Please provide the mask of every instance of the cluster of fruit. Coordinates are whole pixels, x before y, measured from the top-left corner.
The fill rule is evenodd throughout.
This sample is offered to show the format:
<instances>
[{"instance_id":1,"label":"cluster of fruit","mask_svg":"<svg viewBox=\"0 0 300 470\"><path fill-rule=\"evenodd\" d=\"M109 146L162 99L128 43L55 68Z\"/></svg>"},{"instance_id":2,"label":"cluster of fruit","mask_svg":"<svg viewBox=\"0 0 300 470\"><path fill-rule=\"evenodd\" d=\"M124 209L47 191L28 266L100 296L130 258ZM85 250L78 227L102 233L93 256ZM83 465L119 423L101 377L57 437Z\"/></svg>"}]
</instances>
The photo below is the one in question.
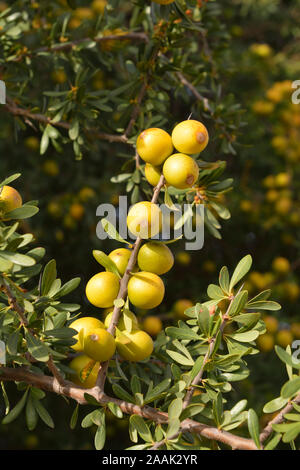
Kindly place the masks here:
<instances>
[{"instance_id":1,"label":"cluster of fruit","mask_svg":"<svg viewBox=\"0 0 300 470\"><path fill-rule=\"evenodd\" d=\"M190 155L202 152L208 144L209 136L206 128L201 122L194 120L186 120L181 122L173 129L172 136L162 129L158 128L150 128L145 130L138 136L136 149L139 155L146 163L145 168L145 176L147 180L152 186L156 186L163 173L166 184L174 187L178 189L186 189L193 186L198 179L199 171L198 165ZM172 154L174 146L179 153Z\"/></svg>"},{"instance_id":2,"label":"cluster of fruit","mask_svg":"<svg viewBox=\"0 0 300 470\"><path fill-rule=\"evenodd\" d=\"M128 301L138 309L149 310L157 307L164 299L165 287L160 275L167 273L173 267L174 257L167 244L158 241L148 240L143 243L137 254L137 266L127 273L132 250L125 248L119 248L109 253L108 258L114 269L98 272L86 284L86 296L91 304L102 309L112 309L120 289L120 278L126 274L130 274L127 289ZM194 186L199 174L198 165L190 155L201 152L208 144L208 132L201 122L190 120L179 123L173 130L172 137L162 129L152 128L142 131L137 140L137 152L146 163L149 169L157 174L158 180L151 182L156 186L163 172L166 184L182 189ZM78 319L69 326L78 331L78 342L72 347L83 354L72 361L71 366L75 369L90 361L102 362L112 358L116 349L122 358L129 361L140 361L150 356L153 350L153 342L149 334L139 328L136 316L125 307L116 329L115 339L106 329L111 323L113 312L108 313L104 323L99 320L88 317ZM147 201L143 201L134 205L129 211L127 218L127 226L131 233L144 240L151 238L161 231L161 211L157 204ZM155 317L147 317L144 322L145 327L155 336L161 329L161 321L155 322ZM191 305L190 301L184 301L175 305L176 316L183 318L183 309ZM172 154L174 147L182 153ZM89 377L91 382L94 376L90 372ZM82 377L76 376L78 380L82 381Z\"/></svg>"},{"instance_id":3,"label":"cluster of fruit","mask_svg":"<svg viewBox=\"0 0 300 470\"><path fill-rule=\"evenodd\" d=\"M273 316L265 316L264 320L266 327L266 333L258 337L256 341L259 349L263 352L268 352L273 350L275 343L285 349L287 346L292 344L293 340L300 340L300 322L294 322L289 326L286 324L280 324L278 320Z\"/></svg>"},{"instance_id":4,"label":"cluster of fruit","mask_svg":"<svg viewBox=\"0 0 300 470\"><path fill-rule=\"evenodd\" d=\"M68 326L79 333L73 338L78 341L71 347L80 354L70 361L69 367L74 371L70 377L73 382L87 388L95 386L100 363L109 360L114 355L116 350L124 360L134 362L141 361L150 356L153 350L153 342L151 337L145 332L140 330L136 316L131 311L123 311L123 317L119 320L115 339L107 330L111 320L112 312L107 315L104 323L98 319L93 317L83 317L77 319ZM131 331L128 327L128 319L131 324Z\"/></svg>"}]
</instances>

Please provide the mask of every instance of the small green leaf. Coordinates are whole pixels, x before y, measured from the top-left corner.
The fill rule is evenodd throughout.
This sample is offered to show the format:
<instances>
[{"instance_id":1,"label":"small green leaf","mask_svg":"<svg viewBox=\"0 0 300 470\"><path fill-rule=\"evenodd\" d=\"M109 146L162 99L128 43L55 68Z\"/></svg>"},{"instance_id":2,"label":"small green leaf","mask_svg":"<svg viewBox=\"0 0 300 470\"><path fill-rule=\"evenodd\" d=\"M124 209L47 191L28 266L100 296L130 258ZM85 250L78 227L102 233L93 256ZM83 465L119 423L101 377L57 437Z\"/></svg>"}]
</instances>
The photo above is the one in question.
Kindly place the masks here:
<instances>
[{"instance_id":1,"label":"small green leaf","mask_svg":"<svg viewBox=\"0 0 300 470\"><path fill-rule=\"evenodd\" d=\"M75 428L78 420L78 416L79 404L77 404L72 414L72 416L70 422L70 427L73 431Z\"/></svg>"},{"instance_id":2,"label":"small green leaf","mask_svg":"<svg viewBox=\"0 0 300 470\"><path fill-rule=\"evenodd\" d=\"M265 404L263 411L265 413L273 413L281 409L287 404L288 400L288 398L285 398L279 397L272 400Z\"/></svg>"},{"instance_id":3,"label":"small green leaf","mask_svg":"<svg viewBox=\"0 0 300 470\"><path fill-rule=\"evenodd\" d=\"M136 430L142 439L147 442L152 442L153 440L150 430L148 426L142 417L137 415L132 415L130 418L130 422L131 424Z\"/></svg>"},{"instance_id":4,"label":"small green leaf","mask_svg":"<svg viewBox=\"0 0 300 470\"><path fill-rule=\"evenodd\" d=\"M230 282L229 289L231 292L233 288L246 274L247 274L251 267L252 263L252 259L251 255L247 255L239 262L235 269Z\"/></svg>"},{"instance_id":5,"label":"small green leaf","mask_svg":"<svg viewBox=\"0 0 300 470\"><path fill-rule=\"evenodd\" d=\"M44 344L37 338L27 331L25 334L25 338L27 343L28 350L33 357L37 360L43 362L45 362L49 360L49 355L47 346Z\"/></svg>"},{"instance_id":6,"label":"small green leaf","mask_svg":"<svg viewBox=\"0 0 300 470\"><path fill-rule=\"evenodd\" d=\"M169 420L175 419L179 419L180 416L182 411L183 406L182 399L180 398L175 398L170 404L168 408L168 412Z\"/></svg>"},{"instance_id":7,"label":"small green leaf","mask_svg":"<svg viewBox=\"0 0 300 470\"><path fill-rule=\"evenodd\" d=\"M40 401L34 399L35 407L37 412L41 419L45 424L51 428L55 428L54 423L50 415L43 405L42 405Z\"/></svg>"},{"instance_id":8,"label":"small green leaf","mask_svg":"<svg viewBox=\"0 0 300 470\"><path fill-rule=\"evenodd\" d=\"M24 204L24 205L9 212L5 214L5 218L8 219L25 219L30 218L39 212L39 208L35 206L31 205Z\"/></svg>"},{"instance_id":9,"label":"small green leaf","mask_svg":"<svg viewBox=\"0 0 300 470\"><path fill-rule=\"evenodd\" d=\"M97 262L102 266L108 271L112 272L118 276L120 279L120 274L116 265L112 259L103 252L99 250L93 250L93 255Z\"/></svg>"},{"instance_id":10,"label":"small green leaf","mask_svg":"<svg viewBox=\"0 0 300 470\"><path fill-rule=\"evenodd\" d=\"M290 398L297 394L300 390L300 377L298 377L291 380L284 384L281 390L281 396L284 398Z\"/></svg>"},{"instance_id":11,"label":"small green leaf","mask_svg":"<svg viewBox=\"0 0 300 470\"><path fill-rule=\"evenodd\" d=\"M262 448L261 447L259 436L259 422L258 417L256 413L252 408L248 412L248 426L249 432L251 437L255 443L258 449Z\"/></svg>"},{"instance_id":12,"label":"small green leaf","mask_svg":"<svg viewBox=\"0 0 300 470\"><path fill-rule=\"evenodd\" d=\"M41 294L43 295L47 295L52 285L55 280L57 275L56 266L56 261L52 258L47 264L44 269L42 277L41 286Z\"/></svg>"},{"instance_id":13,"label":"small green leaf","mask_svg":"<svg viewBox=\"0 0 300 470\"><path fill-rule=\"evenodd\" d=\"M28 393L28 388L21 399L13 409L3 418L2 423L3 424L8 424L15 420L20 414L22 411L25 405Z\"/></svg>"},{"instance_id":14,"label":"small green leaf","mask_svg":"<svg viewBox=\"0 0 300 470\"><path fill-rule=\"evenodd\" d=\"M26 423L29 431L30 431L34 430L37 424L38 420L38 415L34 405L34 401L32 398L31 394L29 394L29 395L26 406Z\"/></svg>"}]
</instances>

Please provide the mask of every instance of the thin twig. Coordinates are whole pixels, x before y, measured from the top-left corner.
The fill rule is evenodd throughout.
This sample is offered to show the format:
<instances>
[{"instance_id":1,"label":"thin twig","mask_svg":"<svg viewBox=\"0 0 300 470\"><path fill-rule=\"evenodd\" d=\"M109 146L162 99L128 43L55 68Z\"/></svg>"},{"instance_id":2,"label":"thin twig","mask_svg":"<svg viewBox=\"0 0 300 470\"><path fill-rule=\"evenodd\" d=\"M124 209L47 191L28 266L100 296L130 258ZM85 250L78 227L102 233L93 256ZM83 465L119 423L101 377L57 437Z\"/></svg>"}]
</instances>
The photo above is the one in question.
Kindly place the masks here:
<instances>
[{"instance_id":1,"label":"thin twig","mask_svg":"<svg viewBox=\"0 0 300 470\"><path fill-rule=\"evenodd\" d=\"M176 72L176 74L182 84L188 88L192 93L198 101L203 102L204 108L206 110L210 112L212 112L211 105L210 107L209 101L207 98L201 95L192 83L190 83L184 75L180 72Z\"/></svg>"},{"instance_id":2,"label":"thin twig","mask_svg":"<svg viewBox=\"0 0 300 470\"><path fill-rule=\"evenodd\" d=\"M142 240L139 236L135 242L124 274L120 282L120 286L118 295L117 299L125 300L127 296L127 289L129 280L132 272L135 266L138 253ZM109 362L109 360L101 364L98 375L96 385L101 392L104 393L104 388ZM107 331L114 336L116 326L118 323L122 307L115 306L113 312L111 320ZM151 202L155 204L157 202L159 194L161 190L165 183L164 175L162 175L157 186L154 188L153 195Z\"/></svg>"},{"instance_id":3,"label":"thin twig","mask_svg":"<svg viewBox=\"0 0 300 470\"><path fill-rule=\"evenodd\" d=\"M19 315L21 321L21 325L26 326L24 327L28 326L28 321L25 315L25 311L19 304L11 289L10 288L2 278L1 290L4 292L7 297L10 308L14 311Z\"/></svg>"},{"instance_id":4,"label":"thin twig","mask_svg":"<svg viewBox=\"0 0 300 470\"><path fill-rule=\"evenodd\" d=\"M65 384L65 380L64 379L60 373L53 360L52 356L50 356L48 362L47 360L47 365L49 369L54 377L58 382L60 385L64 385Z\"/></svg>"}]
</instances>

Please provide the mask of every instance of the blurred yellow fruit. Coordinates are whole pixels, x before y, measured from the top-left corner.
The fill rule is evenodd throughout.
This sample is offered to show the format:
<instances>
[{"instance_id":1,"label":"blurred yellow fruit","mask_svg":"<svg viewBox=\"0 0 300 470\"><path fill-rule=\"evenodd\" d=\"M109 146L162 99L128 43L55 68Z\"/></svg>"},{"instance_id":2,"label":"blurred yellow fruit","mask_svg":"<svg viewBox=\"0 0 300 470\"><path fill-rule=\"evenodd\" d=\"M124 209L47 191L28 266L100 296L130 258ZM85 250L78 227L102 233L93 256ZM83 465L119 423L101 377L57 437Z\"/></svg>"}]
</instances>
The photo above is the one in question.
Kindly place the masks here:
<instances>
[{"instance_id":1,"label":"blurred yellow fruit","mask_svg":"<svg viewBox=\"0 0 300 470\"><path fill-rule=\"evenodd\" d=\"M175 154L167 158L163 166L163 173L166 180L168 184L176 188L181 189L185 189L193 186L197 180L199 175L199 168L195 160L191 157L187 155L180 153Z\"/></svg>"},{"instance_id":2,"label":"blurred yellow fruit","mask_svg":"<svg viewBox=\"0 0 300 470\"><path fill-rule=\"evenodd\" d=\"M128 286L128 296L131 303L137 307L143 309L151 309L157 307L162 301L164 296L165 290L163 282L159 276L153 273L141 271L135 274L133 274L129 281Z\"/></svg>"},{"instance_id":3,"label":"blurred yellow fruit","mask_svg":"<svg viewBox=\"0 0 300 470\"><path fill-rule=\"evenodd\" d=\"M269 189L271 190L267 191L266 196L266 200L271 203L276 201L277 199L278 201L279 195L278 191L277 191L273 189Z\"/></svg>"},{"instance_id":4,"label":"blurred yellow fruit","mask_svg":"<svg viewBox=\"0 0 300 470\"><path fill-rule=\"evenodd\" d=\"M261 352L268 352L272 350L275 344L274 337L273 335L269 333L265 333L265 334L259 336L256 341L257 346Z\"/></svg>"},{"instance_id":5,"label":"blurred yellow fruit","mask_svg":"<svg viewBox=\"0 0 300 470\"><path fill-rule=\"evenodd\" d=\"M299 339L300 339L300 323L298 322L294 323L292 323L291 326L291 332L294 338Z\"/></svg>"},{"instance_id":6,"label":"blurred yellow fruit","mask_svg":"<svg viewBox=\"0 0 300 470\"><path fill-rule=\"evenodd\" d=\"M163 326L161 319L155 316L149 316L145 318L142 326L145 331L152 336L157 336L161 330L162 330Z\"/></svg>"},{"instance_id":7,"label":"blurred yellow fruit","mask_svg":"<svg viewBox=\"0 0 300 470\"><path fill-rule=\"evenodd\" d=\"M287 282L285 283L284 284L284 292L286 296L289 300L293 302L299 298L300 293L300 289L299 285L294 282Z\"/></svg>"},{"instance_id":8,"label":"blurred yellow fruit","mask_svg":"<svg viewBox=\"0 0 300 470\"><path fill-rule=\"evenodd\" d=\"M140 157L146 162L150 163L155 166L161 165L167 157L171 154L173 150L173 146L171 136L167 132L162 129L158 128L150 128L145 130L138 136L136 145L137 151Z\"/></svg>"},{"instance_id":9,"label":"blurred yellow fruit","mask_svg":"<svg viewBox=\"0 0 300 470\"><path fill-rule=\"evenodd\" d=\"M39 440L36 434L30 434L26 435L24 443L27 450L28 449L34 449L38 446L39 442ZM0 3L0 12L1 10L1 1Z\"/></svg>"},{"instance_id":10,"label":"blurred yellow fruit","mask_svg":"<svg viewBox=\"0 0 300 470\"><path fill-rule=\"evenodd\" d=\"M70 208L69 212L72 218L78 221L81 220L84 214L85 210L82 204L78 203L73 203L70 207Z\"/></svg>"},{"instance_id":11,"label":"blurred yellow fruit","mask_svg":"<svg viewBox=\"0 0 300 470\"><path fill-rule=\"evenodd\" d=\"M254 54L262 58L266 58L270 56L272 53L272 49L268 44L262 43L264 44L252 44L250 47L250 51Z\"/></svg>"},{"instance_id":12,"label":"blurred yellow fruit","mask_svg":"<svg viewBox=\"0 0 300 470\"><path fill-rule=\"evenodd\" d=\"M287 173L283 172L278 174L275 176L275 184L280 187L285 187L289 185L290 181L290 175Z\"/></svg>"},{"instance_id":13,"label":"blurred yellow fruit","mask_svg":"<svg viewBox=\"0 0 300 470\"><path fill-rule=\"evenodd\" d=\"M188 252L184 251L179 251L175 256L176 262L183 266L188 266L191 262L191 256Z\"/></svg>"},{"instance_id":14,"label":"blurred yellow fruit","mask_svg":"<svg viewBox=\"0 0 300 470\"><path fill-rule=\"evenodd\" d=\"M22 206L22 198L19 192L14 188L6 185L0 188L0 214L4 214L8 212L12 211Z\"/></svg>"},{"instance_id":15,"label":"blurred yellow fruit","mask_svg":"<svg viewBox=\"0 0 300 470\"><path fill-rule=\"evenodd\" d=\"M263 185L267 188L273 188L275 185L275 177L273 175L270 175L266 176L263 180Z\"/></svg>"},{"instance_id":16,"label":"blurred yellow fruit","mask_svg":"<svg viewBox=\"0 0 300 470\"><path fill-rule=\"evenodd\" d=\"M185 319L187 318L184 312L189 308L193 307L194 304L193 304L191 300L187 299L178 299L174 304L172 308L172 310L177 318L180 319Z\"/></svg>"},{"instance_id":17,"label":"blurred yellow fruit","mask_svg":"<svg viewBox=\"0 0 300 470\"><path fill-rule=\"evenodd\" d=\"M47 210L50 215L54 217L60 217L62 214L62 210L60 204L54 201L50 201L47 206Z\"/></svg>"},{"instance_id":18,"label":"blurred yellow fruit","mask_svg":"<svg viewBox=\"0 0 300 470\"><path fill-rule=\"evenodd\" d=\"M74 15L78 18L82 20L87 19L92 19L93 17L93 12L91 8L87 7L80 7L75 9Z\"/></svg>"},{"instance_id":19,"label":"blurred yellow fruit","mask_svg":"<svg viewBox=\"0 0 300 470\"><path fill-rule=\"evenodd\" d=\"M161 168L157 166L153 166L152 164L148 163L146 163L145 168L145 175L146 179L152 186L156 186L158 183L160 179L161 175Z\"/></svg>"},{"instance_id":20,"label":"blurred yellow fruit","mask_svg":"<svg viewBox=\"0 0 300 470\"><path fill-rule=\"evenodd\" d=\"M284 348L285 348L292 343L293 339L293 336L290 330L286 329L283 329L279 331L276 336L276 343L280 346Z\"/></svg>"},{"instance_id":21,"label":"blurred yellow fruit","mask_svg":"<svg viewBox=\"0 0 300 470\"><path fill-rule=\"evenodd\" d=\"M252 109L255 113L263 115L267 115L272 113L274 110L274 105L272 102L260 100L258 101L257 101L252 105Z\"/></svg>"},{"instance_id":22,"label":"blurred yellow fruit","mask_svg":"<svg viewBox=\"0 0 300 470\"><path fill-rule=\"evenodd\" d=\"M94 12L102 14L104 11L107 4L107 1L105 0L93 0L91 7Z\"/></svg>"},{"instance_id":23,"label":"blurred yellow fruit","mask_svg":"<svg viewBox=\"0 0 300 470\"><path fill-rule=\"evenodd\" d=\"M85 202L95 197L96 193L95 192L92 188L88 187L84 187L79 191L78 196L81 201Z\"/></svg>"},{"instance_id":24,"label":"blurred yellow fruit","mask_svg":"<svg viewBox=\"0 0 300 470\"><path fill-rule=\"evenodd\" d=\"M243 212L249 212L253 210L253 205L251 201L247 200L242 200L240 203L240 207Z\"/></svg>"},{"instance_id":25,"label":"blurred yellow fruit","mask_svg":"<svg viewBox=\"0 0 300 470\"><path fill-rule=\"evenodd\" d=\"M69 364L69 367L75 372L72 374L70 374L70 380L77 385L79 385L85 388L91 388L95 386L100 365L98 361L93 367L90 373L83 383L80 379L80 375L81 371L94 362L91 358L84 354L81 354L73 359Z\"/></svg>"},{"instance_id":26,"label":"blurred yellow fruit","mask_svg":"<svg viewBox=\"0 0 300 470\"><path fill-rule=\"evenodd\" d=\"M276 212L282 215L287 215L291 209L292 203L291 199L289 198L280 198L277 202L275 206L275 208Z\"/></svg>"},{"instance_id":27,"label":"blurred yellow fruit","mask_svg":"<svg viewBox=\"0 0 300 470\"><path fill-rule=\"evenodd\" d=\"M38 138L34 136L30 136L25 139L24 143L27 148L34 151L38 151L40 146L40 142Z\"/></svg>"},{"instance_id":28,"label":"blurred yellow fruit","mask_svg":"<svg viewBox=\"0 0 300 470\"><path fill-rule=\"evenodd\" d=\"M84 338L84 353L96 361L103 362L109 360L114 354L116 349L116 345L114 337L105 329L101 328L96 328L90 331Z\"/></svg>"},{"instance_id":29,"label":"blurred yellow fruit","mask_svg":"<svg viewBox=\"0 0 300 470\"><path fill-rule=\"evenodd\" d=\"M273 260L272 265L273 270L280 274L287 274L290 270L290 264L289 260L283 257L277 257Z\"/></svg>"},{"instance_id":30,"label":"blurred yellow fruit","mask_svg":"<svg viewBox=\"0 0 300 470\"><path fill-rule=\"evenodd\" d=\"M147 201L143 201L136 204L131 207L128 214L127 219L127 225L130 232L134 235L143 239L151 238L158 234L161 230L162 218L162 213L160 208L155 204Z\"/></svg>"},{"instance_id":31,"label":"blurred yellow fruit","mask_svg":"<svg viewBox=\"0 0 300 470\"><path fill-rule=\"evenodd\" d=\"M43 171L50 176L57 176L59 173L59 167L57 163L53 160L46 160L43 165Z\"/></svg>"},{"instance_id":32,"label":"blurred yellow fruit","mask_svg":"<svg viewBox=\"0 0 300 470\"><path fill-rule=\"evenodd\" d=\"M61 84L65 83L67 80L67 76L64 70L62 69L57 69L52 72L51 75L52 80L56 83Z\"/></svg>"},{"instance_id":33,"label":"blurred yellow fruit","mask_svg":"<svg viewBox=\"0 0 300 470\"><path fill-rule=\"evenodd\" d=\"M112 306L114 301L117 297L119 290L119 279L117 275L111 272L100 272L92 277L88 282L86 286L86 295L91 304L97 307L102 308L107 308Z\"/></svg>"},{"instance_id":34,"label":"blurred yellow fruit","mask_svg":"<svg viewBox=\"0 0 300 470\"><path fill-rule=\"evenodd\" d=\"M172 141L175 148L180 152L184 154L194 154L202 152L204 150L208 143L209 138L207 130L203 123L195 120L186 120L181 122L173 129L172 136Z\"/></svg>"},{"instance_id":35,"label":"blurred yellow fruit","mask_svg":"<svg viewBox=\"0 0 300 470\"><path fill-rule=\"evenodd\" d=\"M73 337L73 338L77 340L77 343L71 346L73 350L79 351L83 351L84 341L85 336L87 335L89 331L94 329L97 328L104 328L104 324L98 319L93 317L81 317L72 322L69 326L70 328L75 329L78 333L79 334Z\"/></svg>"},{"instance_id":36,"label":"blurred yellow fruit","mask_svg":"<svg viewBox=\"0 0 300 470\"><path fill-rule=\"evenodd\" d=\"M123 333L128 341L127 345L117 339L119 338L117 336L116 340L117 348L119 354L125 359L132 362L136 362L141 361L147 358L152 354L153 348L153 343L152 339L146 332L139 330L129 333L124 331Z\"/></svg>"},{"instance_id":37,"label":"blurred yellow fruit","mask_svg":"<svg viewBox=\"0 0 300 470\"><path fill-rule=\"evenodd\" d=\"M203 262L202 267L203 270L209 273L212 273L216 271L216 265L213 261L209 260L207 260Z\"/></svg>"},{"instance_id":38,"label":"blurred yellow fruit","mask_svg":"<svg viewBox=\"0 0 300 470\"><path fill-rule=\"evenodd\" d=\"M277 319L276 318L269 315L265 317L264 316L264 320L266 327L266 329L268 333L273 333L277 332L279 323Z\"/></svg>"},{"instance_id":39,"label":"blurred yellow fruit","mask_svg":"<svg viewBox=\"0 0 300 470\"><path fill-rule=\"evenodd\" d=\"M165 273L169 271L173 266L174 262L174 257L171 251L167 245L160 242L153 241L143 244L139 251L137 260L140 270L160 275Z\"/></svg>"}]
</instances>

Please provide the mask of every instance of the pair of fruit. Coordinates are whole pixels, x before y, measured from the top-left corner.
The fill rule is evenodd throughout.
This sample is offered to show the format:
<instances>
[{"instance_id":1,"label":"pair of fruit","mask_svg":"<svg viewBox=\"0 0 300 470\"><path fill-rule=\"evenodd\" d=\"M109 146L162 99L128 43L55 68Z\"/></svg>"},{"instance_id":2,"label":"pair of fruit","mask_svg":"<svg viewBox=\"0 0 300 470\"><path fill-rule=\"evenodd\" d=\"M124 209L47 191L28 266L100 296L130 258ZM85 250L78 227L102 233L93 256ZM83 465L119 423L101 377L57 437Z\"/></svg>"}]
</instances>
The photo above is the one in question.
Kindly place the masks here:
<instances>
[{"instance_id":1,"label":"pair of fruit","mask_svg":"<svg viewBox=\"0 0 300 470\"><path fill-rule=\"evenodd\" d=\"M139 328L138 320L134 314L127 310L120 319L117 326L116 337L116 344L118 352L123 359L133 362L141 361L149 357L153 350L153 342L149 334ZM107 328L109 327L113 312L111 312L106 317L104 323ZM128 330L126 327L126 322L125 315L132 325Z\"/></svg>"},{"instance_id":2,"label":"pair of fruit","mask_svg":"<svg viewBox=\"0 0 300 470\"><path fill-rule=\"evenodd\" d=\"M139 308L151 309L159 305L163 299L165 290L163 282L158 275L163 274L170 270L174 264L174 260L172 252L165 244L157 242L148 242L143 245L139 251L138 258L138 265L142 272L133 273L128 284L128 296L132 304ZM115 273L109 272L102 272L93 276L88 282L86 288L86 294L89 301L95 306L101 308L110 308L117 297L119 289L119 278ZM112 251L109 255L110 259L115 263L120 275L124 275L131 253L129 249L121 248Z\"/></svg>"},{"instance_id":3,"label":"pair of fruit","mask_svg":"<svg viewBox=\"0 0 300 470\"><path fill-rule=\"evenodd\" d=\"M139 308L148 309L154 308L162 302L165 290L163 282L159 276L150 272L143 271L133 274L128 283L128 297L132 304ZM117 297L119 289L119 279L117 275L111 272L100 272L92 277L88 282L86 286L86 295L91 304L99 308L108 308L113 306L113 302Z\"/></svg>"},{"instance_id":4,"label":"pair of fruit","mask_svg":"<svg viewBox=\"0 0 300 470\"><path fill-rule=\"evenodd\" d=\"M5 185L1 188L0 189L0 214L4 214L14 210L22 206L22 200L21 196L17 190L10 186Z\"/></svg>"},{"instance_id":5,"label":"pair of fruit","mask_svg":"<svg viewBox=\"0 0 300 470\"><path fill-rule=\"evenodd\" d=\"M146 162L145 171L145 175L148 182L154 186L158 183L162 172L165 178L166 183L179 189L185 189L194 185L198 178L199 174L199 169L197 164L193 158L188 155L199 153L203 151L207 145L209 139L207 129L201 122L194 120L186 120L178 124L173 130L172 137L165 131L159 128L150 128L145 130L139 135L136 146L138 154ZM172 154L174 146L180 153Z\"/></svg>"},{"instance_id":6,"label":"pair of fruit","mask_svg":"<svg viewBox=\"0 0 300 470\"><path fill-rule=\"evenodd\" d=\"M150 356L153 350L153 343L151 338L146 332L139 330L137 320L135 316L132 312L128 312L129 316L132 320L132 331L125 331L125 323L123 319L120 320L118 325L119 331L116 339L104 328L109 326L112 314L112 311L107 317L105 324L93 317L84 317L76 320L70 324L70 328L74 329L79 333L73 338L78 341L71 347L76 351L83 353L75 358L70 362L69 367L75 371L71 378L73 382L83 386L88 389L95 385L100 365L100 363L109 360L114 354L117 346L119 354L125 359L129 361L135 362L143 360ZM85 381L82 375L84 370L89 373Z\"/></svg>"}]
</instances>

